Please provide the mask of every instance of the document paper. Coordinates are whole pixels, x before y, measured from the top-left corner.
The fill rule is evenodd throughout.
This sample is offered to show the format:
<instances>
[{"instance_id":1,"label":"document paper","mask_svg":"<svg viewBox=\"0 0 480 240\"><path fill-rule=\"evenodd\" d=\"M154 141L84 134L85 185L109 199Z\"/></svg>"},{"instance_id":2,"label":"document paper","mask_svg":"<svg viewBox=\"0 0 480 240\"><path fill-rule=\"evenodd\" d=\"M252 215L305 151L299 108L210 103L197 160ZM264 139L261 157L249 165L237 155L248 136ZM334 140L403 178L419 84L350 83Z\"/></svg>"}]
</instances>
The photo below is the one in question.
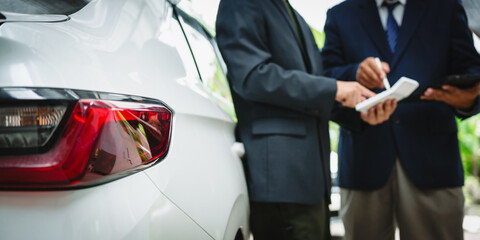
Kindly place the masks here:
<instances>
[{"instance_id":1,"label":"document paper","mask_svg":"<svg viewBox=\"0 0 480 240\"><path fill-rule=\"evenodd\" d=\"M419 86L418 82L412 79L406 77L402 77L390 88L360 103L355 106L356 111L363 112L367 112L371 107L375 106L380 102L384 102L389 99L396 99L397 102L407 97Z\"/></svg>"}]
</instances>

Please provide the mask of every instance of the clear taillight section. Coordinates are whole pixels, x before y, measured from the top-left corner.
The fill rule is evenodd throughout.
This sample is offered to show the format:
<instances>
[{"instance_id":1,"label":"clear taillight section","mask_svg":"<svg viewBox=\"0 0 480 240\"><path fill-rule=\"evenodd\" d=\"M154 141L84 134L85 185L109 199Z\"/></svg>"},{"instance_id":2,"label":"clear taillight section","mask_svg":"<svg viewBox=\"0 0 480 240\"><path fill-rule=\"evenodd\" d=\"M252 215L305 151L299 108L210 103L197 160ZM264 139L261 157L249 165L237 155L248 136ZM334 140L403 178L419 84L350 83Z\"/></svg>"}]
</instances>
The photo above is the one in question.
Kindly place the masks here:
<instances>
[{"instance_id":1,"label":"clear taillight section","mask_svg":"<svg viewBox=\"0 0 480 240\"><path fill-rule=\"evenodd\" d=\"M0 107L0 149L4 150L15 149L37 148L44 147L50 138L51 138L54 131L59 124L67 108L67 104L60 104L58 105L31 105L12 107Z\"/></svg>"},{"instance_id":2,"label":"clear taillight section","mask_svg":"<svg viewBox=\"0 0 480 240\"><path fill-rule=\"evenodd\" d=\"M12 107L4 108L0 111L9 120L2 120L0 127L1 133L6 135L21 134L26 128L33 132L45 126L55 129L62 117L67 118L66 123L54 144L49 150L43 153L29 154L13 154L0 156L0 188L59 188L91 185L108 181L142 169L163 158L168 150L170 136L172 112L162 104L148 104L132 102L97 100L79 100L71 112L65 113L66 106L51 106L47 108ZM14 149L20 146L10 144Z\"/></svg>"},{"instance_id":3,"label":"clear taillight section","mask_svg":"<svg viewBox=\"0 0 480 240\"><path fill-rule=\"evenodd\" d=\"M59 123L66 109L66 106L27 106L25 107L8 107L0 109L0 127L27 127L31 126L36 127L53 126Z\"/></svg>"}]
</instances>

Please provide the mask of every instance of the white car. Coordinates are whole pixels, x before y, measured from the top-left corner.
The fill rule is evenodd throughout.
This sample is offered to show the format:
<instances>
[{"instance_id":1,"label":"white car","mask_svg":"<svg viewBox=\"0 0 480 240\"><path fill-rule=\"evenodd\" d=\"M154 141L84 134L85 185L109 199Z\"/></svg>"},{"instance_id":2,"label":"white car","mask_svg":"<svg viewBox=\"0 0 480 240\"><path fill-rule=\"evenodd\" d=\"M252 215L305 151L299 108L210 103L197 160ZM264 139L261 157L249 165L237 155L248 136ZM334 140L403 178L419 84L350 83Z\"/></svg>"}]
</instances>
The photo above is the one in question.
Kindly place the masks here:
<instances>
[{"instance_id":1,"label":"white car","mask_svg":"<svg viewBox=\"0 0 480 240\"><path fill-rule=\"evenodd\" d=\"M241 160L242 148L235 141L234 133L235 121L224 66L214 40L185 2L158 0L69 0L53 1L1 0L0 8L0 239L175 239L249 239L248 219L249 211L248 194Z\"/></svg>"}]
</instances>

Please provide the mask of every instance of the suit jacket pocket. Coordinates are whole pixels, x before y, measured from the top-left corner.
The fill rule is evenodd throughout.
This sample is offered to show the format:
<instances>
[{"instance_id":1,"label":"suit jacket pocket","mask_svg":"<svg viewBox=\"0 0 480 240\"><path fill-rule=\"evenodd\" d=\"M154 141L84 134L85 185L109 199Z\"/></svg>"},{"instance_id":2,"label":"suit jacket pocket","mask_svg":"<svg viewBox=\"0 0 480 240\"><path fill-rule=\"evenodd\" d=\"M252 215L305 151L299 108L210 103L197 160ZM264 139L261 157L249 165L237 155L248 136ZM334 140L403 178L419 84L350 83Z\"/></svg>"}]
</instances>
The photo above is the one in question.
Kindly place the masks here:
<instances>
[{"instance_id":1,"label":"suit jacket pocket","mask_svg":"<svg viewBox=\"0 0 480 240\"><path fill-rule=\"evenodd\" d=\"M287 118L267 118L263 119L258 119L252 122L252 135L267 135L276 134L285 135L302 136L306 136L307 132L307 128L306 123L303 119Z\"/></svg>"}]
</instances>

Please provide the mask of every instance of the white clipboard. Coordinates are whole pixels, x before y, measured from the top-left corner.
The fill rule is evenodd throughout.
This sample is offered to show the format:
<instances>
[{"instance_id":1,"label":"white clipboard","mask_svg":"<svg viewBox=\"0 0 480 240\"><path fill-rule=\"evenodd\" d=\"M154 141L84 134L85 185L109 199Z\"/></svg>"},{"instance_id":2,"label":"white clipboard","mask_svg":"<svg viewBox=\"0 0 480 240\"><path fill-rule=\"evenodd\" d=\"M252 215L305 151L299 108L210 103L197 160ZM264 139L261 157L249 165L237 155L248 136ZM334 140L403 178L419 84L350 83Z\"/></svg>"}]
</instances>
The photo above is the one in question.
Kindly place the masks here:
<instances>
[{"instance_id":1,"label":"white clipboard","mask_svg":"<svg viewBox=\"0 0 480 240\"><path fill-rule=\"evenodd\" d=\"M355 106L356 111L362 112L366 112L372 107L376 105L380 102L384 102L389 99L396 99L397 102L407 97L419 86L418 82L412 79L406 77L402 77L389 89L382 92L360 103Z\"/></svg>"}]
</instances>

